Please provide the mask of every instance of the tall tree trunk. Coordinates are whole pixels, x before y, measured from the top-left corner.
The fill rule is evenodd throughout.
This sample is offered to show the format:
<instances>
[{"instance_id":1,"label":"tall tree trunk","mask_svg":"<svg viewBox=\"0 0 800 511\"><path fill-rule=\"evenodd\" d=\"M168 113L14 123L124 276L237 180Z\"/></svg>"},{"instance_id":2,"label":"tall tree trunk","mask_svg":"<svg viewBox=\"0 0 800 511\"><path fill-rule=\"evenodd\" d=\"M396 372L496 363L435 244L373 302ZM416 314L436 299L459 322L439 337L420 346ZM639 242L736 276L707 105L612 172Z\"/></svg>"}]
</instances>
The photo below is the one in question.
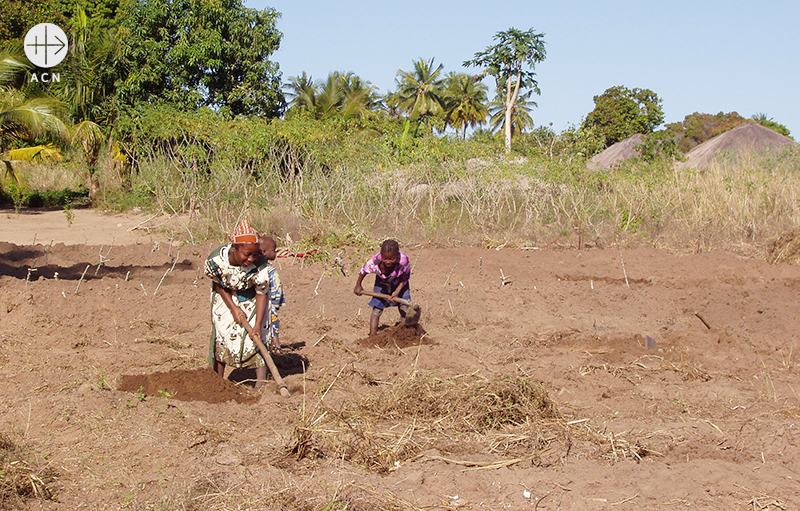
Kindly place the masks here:
<instances>
[{"instance_id":1,"label":"tall tree trunk","mask_svg":"<svg viewBox=\"0 0 800 511\"><path fill-rule=\"evenodd\" d=\"M90 148L88 162L89 184L89 198L93 199L100 190L99 175L97 167L97 162L99 158L99 143L94 147Z\"/></svg>"},{"instance_id":2,"label":"tall tree trunk","mask_svg":"<svg viewBox=\"0 0 800 511\"><path fill-rule=\"evenodd\" d=\"M512 118L513 105L511 101L512 90L511 86L510 77L507 81L507 86L505 108L505 120L504 124L505 142L505 149L506 153L511 153L512 124Z\"/></svg>"},{"instance_id":3,"label":"tall tree trunk","mask_svg":"<svg viewBox=\"0 0 800 511\"><path fill-rule=\"evenodd\" d=\"M93 199L97 193L99 193L100 189L99 176L96 166L89 166L89 198Z\"/></svg>"},{"instance_id":4,"label":"tall tree trunk","mask_svg":"<svg viewBox=\"0 0 800 511\"><path fill-rule=\"evenodd\" d=\"M512 127L512 115L519 92L521 79L521 70L518 70L516 78L516 82L513 89L511 85L511 71L508 75L506 86L505 121L505 145L506 153L511 153Z\"/></svg>"}]
</instances>

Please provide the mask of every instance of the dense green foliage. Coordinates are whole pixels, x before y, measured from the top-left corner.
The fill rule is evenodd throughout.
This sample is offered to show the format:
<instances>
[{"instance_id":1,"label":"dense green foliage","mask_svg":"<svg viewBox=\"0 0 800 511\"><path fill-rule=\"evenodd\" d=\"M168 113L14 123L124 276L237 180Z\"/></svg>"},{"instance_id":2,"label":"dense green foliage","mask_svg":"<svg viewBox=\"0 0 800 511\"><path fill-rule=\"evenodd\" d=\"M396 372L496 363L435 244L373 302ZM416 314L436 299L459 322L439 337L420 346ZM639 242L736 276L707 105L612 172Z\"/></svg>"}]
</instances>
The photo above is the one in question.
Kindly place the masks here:
<instances>
[{"instance_id":1,"label":"dense green foliage","mask_svg":"<svg viewBox=\"0 0 800 511\"><path fill-rule=\"evenodd\" d=\"M661 105L662 101L652 90L639 88L629 89L623 86L615 86L606 90L602 95L593 97L595 108L587 115L582 127L587 130L593 130L604 139L606 147L638 133L646 134L651 133L664 121L664 115Z\"/></svg>"},{"instance_id":2,"label":"dense green foliage","mask_svg":"<svg viewBox=\"0 0 800 511\"><path fill-rule=\"evenodd\" d=\"M456 73L449 73L446 79L446 99L447 121L456 130L462 130L462 139L466 139L466 133L467 127L476 127L484 122L489 112L487 105L487 87L473 79L471 75Z\"/></svg>"},{"instance_id":3,"label":"dense green foliage","mask_svg":"<svg viewBox=\"0 0 800 511\"><path fill-rule=\"evenodd\" d=\"M4 0L4 5L0 11L0 45L13 41L19 41L31 27L37 24L47 22L56 24L65 27L70 16L62 14L61 6L51 0Z\"/></svg>"},{"instance_id":4,"label":"dense green foliage","mask_svg":"<svg viewBox=\"0 0 800 511\"><path fill-rule=\"evenodd\" d=\"M380 99L377 93L377 88L369 82L363 80L355 74L336 71L330 74L325 82L318 83L305 73L298 77L291 77L288 83L284 86L290 99L286 117L289 118L305 111L317 119L343 118L348 119L366 117L374 113L380 104Z\"/></svg>"},{"instance_id":5,"label":"dense green foliage","mask_svg":"<svg viewBox=\"0 0 800 511\"><path fill-rule=\"evenodd\" d=\"M284 107L278 66L269 60L270 55L277 50L282 36L275 26L279 14L273 9L257 10L244 7L241 0L227 0L211 1L137 0L123 10L121 28L125 33L122 50L128 72L119 85L119 96L123 103L132 104L141 101L151 102L165 100L185 109L207 106L217 109L226 116L247 115L278 116Z\"/></svg>"},{"instance_id":6,"label":"dense green foliage","mask_svg":"<svg viewBox=\"0 0 800 511\"><path fill-rule=\"evenodd\" d=\"M3 165L0 175L0 192L6 186L19 184L14 169L14 160L46 160L50 156L60 155L58 148L52 145L44 146L41 142L50 142L65 143L68 139L68 128L62 121L59 113L61 105L56 99L42 95L38 87L27 84L25 79L32 66L23 56L18 45L12 45L0 52L0 161Z\"/></svg>"},{"instance_id":7,"label":"dense green foliage","mask_svg":"<svg viewBox=\"0 0 800 511\"><path fill-rule=\"evenodd\" d=\"M444 117L446 112L444 87L445 79L442 72L444 66L440 64L434 67L434 58L427 61L421 59L413 61L414 69L410 72L401 70L398 72L396 98L399 109L414 121L432 122L432 119Z\"/></svg>"}]
</instances>

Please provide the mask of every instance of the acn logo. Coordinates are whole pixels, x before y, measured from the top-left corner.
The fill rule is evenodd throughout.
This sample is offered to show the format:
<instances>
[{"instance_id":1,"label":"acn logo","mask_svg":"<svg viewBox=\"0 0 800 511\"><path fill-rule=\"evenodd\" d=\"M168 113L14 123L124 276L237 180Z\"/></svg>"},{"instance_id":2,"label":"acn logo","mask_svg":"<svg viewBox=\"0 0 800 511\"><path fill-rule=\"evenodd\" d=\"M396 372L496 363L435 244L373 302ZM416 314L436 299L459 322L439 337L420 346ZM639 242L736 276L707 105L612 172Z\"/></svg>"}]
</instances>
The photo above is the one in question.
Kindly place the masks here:
<instances>
[{"instance_id":1,"label":"acn logo","mask_svg":"<svg viewBox=\"0 0 800 511\"><path fill-rule=\"evenodd\" d=\"M68 40L66 35L60 27L51 23L40 23L31 28L25 35L24 44L24 50L27 57L35 66L43 68L50 68L59 64L66 56L68 48Z\"/></svg>"}]
</instances>

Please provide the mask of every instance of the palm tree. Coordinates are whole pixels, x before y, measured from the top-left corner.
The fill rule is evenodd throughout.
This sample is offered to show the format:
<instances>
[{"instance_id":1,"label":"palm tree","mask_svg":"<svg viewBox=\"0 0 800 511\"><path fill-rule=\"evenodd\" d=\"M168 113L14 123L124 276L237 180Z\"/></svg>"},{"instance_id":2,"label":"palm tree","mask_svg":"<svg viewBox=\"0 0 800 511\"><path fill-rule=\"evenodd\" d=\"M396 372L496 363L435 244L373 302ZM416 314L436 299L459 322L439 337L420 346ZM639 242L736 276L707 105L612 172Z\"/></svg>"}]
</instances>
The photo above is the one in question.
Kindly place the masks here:
<instances>
[{"instance_id":1,"label":"palm tree","mask_svg":"<svg viewBox=\"0 0 800 511\"><path fill-rule=\"evenodd\" d=\"M380 99L375 86L351 72L344 72L334 71L328 75L324 83L314 83L309 76L304 73L299 77L292 77L285 87L290 97L290 111L311 111L317 119L327 119L338 117L346 119L362 117L368 115L376 110L380 104Z\"/></svg>"},{"instance_id":2,"label":"palm tree","mask_svg":"<svg viewBox=\"0 0 800 511\"><path fill-rule=\"evenodd\" d=\"M434 59L432 57L429 61L419 60L413 60L414 68L413 72L398 71L397 85L398 83L397 93L400 109L408 115L411 120L423 121L427 122L433 117L445 117L445 100L442 88L444 80L440 75L443 68L442 64L434 67Z\"/></svg>"},{"instance_id":3,"label":"palm tree","mask_svg":"<svg viewBox=\"0 0 800 511\"><path fill-rule=\"evenodd\" d=\"M528 101L531 92L528 93L519 95L510 115L511 123L511 138L526 129L534 127L534 122L531 116L532 108L538 106L534 101ZM503 93L499 92L495 99L489 105L489 111L491 115L490 122L491 129L496 131L505 129L506 113Z\"/></svg>"},{"instance_id":4,"label":"palm tree","mask_svg":"<svg viewBox=\"0 0 800 511\"><path fill-rule=\"evenodd\" d=\"M53 98L32 96L39 91L24 88L24 78L33 66L23 57L19 48L9 47L0 51L0 156L5 166L6 176L16 180L12 164L14 160L54 157L59 151L51 145L38 145L6 153L10 145L30 146L40 140L69 141L68 129L60 117L61 103Z\"/></svg>"},{"instance_id":5,"label":"palm tree","mask_svg":"<svg viewBox=\"0 0 800 511\"><path fill-rule=\"evenodd\" d=\"M306 111L313 112L316 108L316 98L318 87L311 77L305 71L299 76L290 77L289 81L283 88L287 91L287 95L290 99L289 104L289 111Z\"/></svg>"},{"instance_id":6,"label":"palm tree","mask_svg":"<svg viewBox=\"0 0 800 511\"><path fill-rule=\"evenodd\" d=\"M396 119L400 119L402 116L402 111L400 106L401 100L400 95L396 92L387 92L383 98L383 104L384 110L391 118Z\"/></svg>"},{"instance_id":7,"label":"palm tree","mask_svg":"<svg viewBox=\"0 0 800 511\"><path fill-rule=\"evenodd\" d=\"M316 117L319 119L328 119L337 116L344 101L346 96L345 84L341 77L341 73L337 72L331 72L326 80L320 87L316 99Z\"/></svg>"},{"instance_id":8,"label":"palm tree","mask_svg":"<svg viewBox=\"0 0 800 511\"><path fill-rule=\"evenodd\" d=\"M342 83L344 92L344 98L340 106L340 114L344 119L365 117L375 111L380 105L380 97L377 93L377 87L373 85L368 81L363 80L358 76L353 73L349 72L344 74L340 73L339 78Z\"/></svg>"},{"instance_id":9,"label":"palm tree","mask_svg":"<svg viewBox=\"0 0 800 511\"><path fill-rule=\"evenodd\" d=\"M93 198L100 190L99 177L97 171L97 163L104 138L103 131L99 125L89 120L84 120L72 127L71 132L74 143L79 143L84 152L88 169L89 199Z\"/></svg>"},{"instance_id":10,"label":"palm tree","mask_svg":"<svg viewBox=\"0 0 800 511\"><path fill-rule=\"evenodd\" d=\"M100 189L99 176L97 172L97 163L105 136L101 123L111 126L115 116L114 110L109 103L112 78L107 74L113 74L114 67L119 65L120 41L118 33L93 26L82 7L78 7L72 20L73 28L71 32L67 68L62 81L53 84L51 90L68 108L74 126L70 130L74 143L82 148L85 153L88 176L87 180L90 200Z\"/></svg>"},{"instance_id":11,"label":"palm tree","mask_svg":"<svg viewBox=\"0 0 800 511\"><path fill-rule=\"evenodd\" d=\"M485 123L489 112L486 104L488 100L487 95L488 88L480 82L474 80L472 76L453 72L448 75L446 92L447 120L454 129L462 131L462 137L465 141L467 126L474 127Z\"/></svg>"}]
</instances>

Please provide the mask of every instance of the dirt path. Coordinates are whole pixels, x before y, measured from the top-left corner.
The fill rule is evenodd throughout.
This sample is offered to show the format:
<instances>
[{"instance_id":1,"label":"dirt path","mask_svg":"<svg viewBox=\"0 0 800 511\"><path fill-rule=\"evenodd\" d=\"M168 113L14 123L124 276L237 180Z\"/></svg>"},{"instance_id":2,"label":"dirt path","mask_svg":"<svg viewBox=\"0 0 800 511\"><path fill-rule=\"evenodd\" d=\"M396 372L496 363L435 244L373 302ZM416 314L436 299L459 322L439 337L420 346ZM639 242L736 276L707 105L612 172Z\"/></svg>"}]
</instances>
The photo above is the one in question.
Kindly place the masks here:
<instances>
[{"instance_id":1,"label":"dirt path","mask_svg":"<svg viewBox=\"0 0 800 511\"><path fill-rule=\"evenodd\" d=\"M216 244L172 246L121 240L138 219L84 212L69 229L60 210L51 218L64 232L46 230L40 216L25 215L0 221L0 434L30 449L28 461L53 471L55 500L30 500L27 509L326 509L622 510L645 509L800 509L800 395L796 357L800 327L800 269L724 253L677 256L653 249L557 251L407 248L413 264L412 297L424 307L423 325L433 342L410 347L360 344L368 328L367 299L352 295L353 271L368 254L354 250L345 252L347 278L326 261L278 260L289 303L281 310L282 341L292 347L276 357L294 396L283 400L270 384L261 395L241 385L229 392L250 394L258 404L238 403L224 397L229 388L191 374L204 368L209 336L208 306L209 282L202 274L202 261ZM125 375L155 375L143 381L140 391L119 391ZM181 390L213 388L214 403L182 397ZM98 253L117 223L117 240L100 269ZM67 244L80 220L89 243ZM397 315L388 310L382 321L388 325ZM252 375L233 373L231 379L245 381ZM648 351L645 335L658 343ZM31 232L40 232L34 247Z\"/></svg>"},{"instance_id":2,"label":"dirt path","mask_svg":"<svg viewBox=\"0 0 800 511\"><path fill-rule=\"evenodd\" d=\"M167 240L170 236L148 228L165 225L175 227L180 231L179 222L166 216L157 216L146 214L127 214L106 213L88 209L72 209L71 225L69 216L61 209L33 209L16 212L12 209L0 209L0 240L20 245L37 243L48 244L52 241L69 245L83 244L92 245L111 245L112 243L121 245L138 244Z\"/></svg>"}]
</instances>

